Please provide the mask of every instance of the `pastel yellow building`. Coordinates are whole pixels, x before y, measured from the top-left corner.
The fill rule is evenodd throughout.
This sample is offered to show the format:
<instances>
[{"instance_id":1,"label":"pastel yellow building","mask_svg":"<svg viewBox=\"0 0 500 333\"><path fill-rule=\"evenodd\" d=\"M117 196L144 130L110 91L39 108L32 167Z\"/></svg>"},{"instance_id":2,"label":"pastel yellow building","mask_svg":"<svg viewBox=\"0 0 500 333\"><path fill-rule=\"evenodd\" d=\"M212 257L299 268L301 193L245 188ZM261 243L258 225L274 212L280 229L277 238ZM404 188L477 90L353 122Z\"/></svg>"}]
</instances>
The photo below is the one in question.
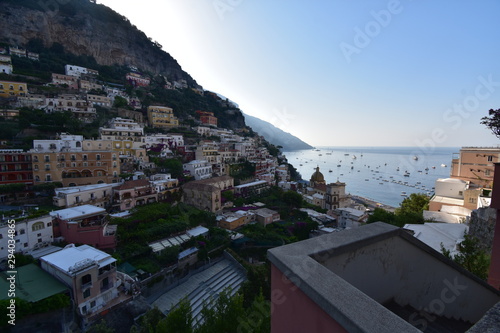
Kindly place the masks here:
<instances>
[{"instance_id":1,"label":"pastel yellow building","mask_svg":"<svg viewBox=\"0 0 500 333\"><path fill-rule=\"evenodd\" d=\"M28 92L27 83L8 81L0 81L0 97L9 97L22 96L26 96Z\"/></svg>"},{"instance_id":2,"label":"pastel yellow building","mask_svg":"<svg viewBox=\"0 0 500 333\"><path fill-rule=\"evenodd\" d=\"M136 160L140 160L145 162L149 162L149 159L147 155L146 150L141 142L136 142L129 140L112 140L112 149L118 156L123 157L130 157Z\"/></svg>"},{"instance_id":3,"label":"pastel yellow building","mask_svg":"<svg viewBox=\"0 0 500 333\"><path fill-rule=\"evenodd\" d=\"M147 110L148 122L151 127L158 128L170 128L177 127L179 124L178 119L174 116L172 108L161 106L149 106Z\"/></svg>"}]
</instances>

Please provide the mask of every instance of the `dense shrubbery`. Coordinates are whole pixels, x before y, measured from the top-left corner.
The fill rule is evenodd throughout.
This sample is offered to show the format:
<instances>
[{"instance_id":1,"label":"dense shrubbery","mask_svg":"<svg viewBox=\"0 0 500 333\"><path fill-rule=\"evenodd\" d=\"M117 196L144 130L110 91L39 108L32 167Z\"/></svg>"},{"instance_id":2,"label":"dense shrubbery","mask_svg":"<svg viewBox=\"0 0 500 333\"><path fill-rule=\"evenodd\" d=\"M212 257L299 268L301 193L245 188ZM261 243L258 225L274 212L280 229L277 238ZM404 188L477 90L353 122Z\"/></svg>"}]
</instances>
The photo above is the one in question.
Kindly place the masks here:
<instances>
[{"instance_id":1,"label":"dense shrubbery","mask_svg":"<svg viewBox=\"0 0 500 333\"><path fill-rule=\"evenodd\" d=\"M57 294L34 303L23 300L19 298L15 298L16 312L16 320L19 320L29 315L39 313L43 313L54 310L64 308L70 306L71 302L70 297L64 294ZM0 322L0 326L7 326L8 324L9 317L7 317L8 306L11 299L6 299L4 300L0 300L0 315L1 317Z\"/></svg>"},{"instance_id":2,"label":"dense shrubbery","mask_svg":"<svg viewBox=\"0 0 500 333\"><path fill-rule=\"evenodd\" d=\"M152 250L147 244L158 240L169 237L175 234L181 233L188 229L201 225L209 227L215 225L215 219L214 215L180 203L174 206L166 203L158 203L145 206L137 207L131 217L113 219L111 223L118 224L118 230L119 240L116 254L114 256L121 263L125 261L129 261L138 268L153 273L160 269L161 266L165 266L175 262L177 254L184 248L196 245L194 240L188 242L181 247L175 247L168 250L158 256L152 256ZM211 231L211 236L210 240L198 239L205 242L207 250L209 250L224 243L220 240L227 242L227 235L224 230L222 238L218 229L215 229Z\"/></svg>"},{"instance_id":3,"label":"dense shrubbery","mask_svg":"<svg viewBox=\"0 0 500 333\"><path fill-rule=\"evenodd\" d=\"M381 221L400 227L402 227L406 224L420 224L424 223L423 211L428 209L428 206L430 198L424 194L420 194L412 193L409 197L404 199L400 206L394 213L380 208L375 208L374 212L369 217L367 222L370 223Z\"/></svg>"}]
</instances>

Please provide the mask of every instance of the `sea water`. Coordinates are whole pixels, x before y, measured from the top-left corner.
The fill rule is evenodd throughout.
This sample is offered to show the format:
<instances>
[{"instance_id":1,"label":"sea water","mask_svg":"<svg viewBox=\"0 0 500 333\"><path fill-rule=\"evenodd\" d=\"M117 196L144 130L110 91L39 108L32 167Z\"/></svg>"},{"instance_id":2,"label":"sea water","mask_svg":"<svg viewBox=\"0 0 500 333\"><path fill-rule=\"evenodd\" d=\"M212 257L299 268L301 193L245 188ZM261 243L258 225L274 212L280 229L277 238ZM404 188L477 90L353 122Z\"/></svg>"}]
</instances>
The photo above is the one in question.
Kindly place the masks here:
<instances>
[{"instance_id":1,"label":"sea water","mask_svg":"<svg viewBox=\"0 0 500 333\"><path fill-rule=\"evenodd\" d=\"M423 193L429 196L433 195L436 180L440 178L448 178L450 174L450 167L453 156L459 153L460 148L450 147L421 148L409 147L320 147L313 149L284 152L287 159L297 170L304 180L309 180L317 166L324 177L327 184L338 181L346 183L346 193L367 198L387 206L398 207L403 200L412 193Z\"/></svg>"}]
</instances>

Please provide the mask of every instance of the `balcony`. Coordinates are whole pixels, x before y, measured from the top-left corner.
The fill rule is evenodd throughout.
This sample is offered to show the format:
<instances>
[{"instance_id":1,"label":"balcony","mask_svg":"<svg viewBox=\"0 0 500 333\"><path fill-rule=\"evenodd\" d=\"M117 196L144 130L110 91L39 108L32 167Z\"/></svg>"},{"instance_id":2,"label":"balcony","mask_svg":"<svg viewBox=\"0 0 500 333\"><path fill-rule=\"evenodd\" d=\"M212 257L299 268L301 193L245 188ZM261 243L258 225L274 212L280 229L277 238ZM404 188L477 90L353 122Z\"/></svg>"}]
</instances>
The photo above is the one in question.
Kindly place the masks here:
<instances>
[{"instance_id":1,"label":"balcony","mask_svg":"<svg viewBox=\"0 0 500 333\"><path fill-rule=\"evenodd\" d=\"M111 282L107 284L102 286L100 289L101 294L102 293L112 288L113 288L113 283Z\"/></svg>"},{"instance_id":2,"label":"balcony","mask_svg":"<svg viewBox=\"0 0 500 333\"><path fill-rule=\"evenodd\" d=\"M92 281L86 283L82 283L81 288L81 290L84 290L92 287Z\"/></svg>"},{"instance_id":3,"label":"balcony","mask_svg":"<svg viewBox=\"0 0 500 333\"><path fill-rule=\"evenodd\" d=\"M99 269L99 275L98 273L99 279L103 278L107 274L116 272L116 268L117 267L108 265L108 266L103 267Z\"/></svg>"}]
</instances>

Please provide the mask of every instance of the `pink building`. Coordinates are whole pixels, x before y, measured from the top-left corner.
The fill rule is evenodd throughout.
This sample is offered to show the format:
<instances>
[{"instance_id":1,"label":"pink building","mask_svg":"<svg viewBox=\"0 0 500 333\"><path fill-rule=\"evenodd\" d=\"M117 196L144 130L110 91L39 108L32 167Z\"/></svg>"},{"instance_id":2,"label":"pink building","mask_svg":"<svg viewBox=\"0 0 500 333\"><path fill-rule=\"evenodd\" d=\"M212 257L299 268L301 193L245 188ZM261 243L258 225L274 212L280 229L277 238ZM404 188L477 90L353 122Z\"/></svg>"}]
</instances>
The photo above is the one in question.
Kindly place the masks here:
<instances>
[{"instance_id":1,"label":"pink building","mask_svg":"<svg viewBox=\"0 0 500 333\"><path fill-rule=\"evenodd\" d=\"M52 212L50 214L53 218L53 224L54 238L61 237L68 243L87 244L95 247L101 249L115 248L116 244L116 233L117 225L108 225L108 217L105 209L91 205L82 205Z\"/></svg>"},{"instance_id":2,"label":"pink building","mask_svg":"<svg viewBox=\"0 0 500 333\"><path fill-rule=\"evenodd\" d=\"M256 221L264 225L265 226L271 223L276 222L280 220L280 214L276 211L266 208L262 208L255 211Z\"/></svg>"},{"instance_id":3,"label":"pink building","mask_svg":"<svg viewBox=\"0 0 500 333\"><path fill-rule=\"evenodd\" d=\"M363 227L329 234L268 250L268 256L271 263L271 333L318 332L374 332L381 333L430 331L437 332L449 331L478 332L496 331L498 322L493 320L499 311L500 292L414 237L405 230L378 221ZM491 316L489 320L481 320L486 316Z\"/></svg>"},{"instance_id":4,"label":"pink building","mask_svg":"<svg viewBox=\"0 0 500 333\"><path fill-rule=\"evenodd\" d=\"M131 72L131 73L126 74L126 79L131 85L136 86L149 86L150 82L150 79L141 75L140 74Z\"/></svg>"},{"instance_id":5,"label":"pink building","mask_svg":"<svg viewBox=\"0 0 500 333\"><path fill-rule=\"evenodd\" d=\"M488 147L462 147L457 157L452 158L452 163L450 173L451 178L462 179L460 180L468 181L476 186L490 188L493 182L494 170L494 162L500 162L500 148Z\"/></svg>"},{"instance_id":6,"label":"pink building","mask_svg":"<svg viewBox=\"0 0 500 333\"><path fill-rule=\"evenodd\" d=\"M74 76L64 75L62 74L52 73L52 84L59 85L66 85L71 89L78 89L78 78Z\"/></svg>"}]
</instances>

